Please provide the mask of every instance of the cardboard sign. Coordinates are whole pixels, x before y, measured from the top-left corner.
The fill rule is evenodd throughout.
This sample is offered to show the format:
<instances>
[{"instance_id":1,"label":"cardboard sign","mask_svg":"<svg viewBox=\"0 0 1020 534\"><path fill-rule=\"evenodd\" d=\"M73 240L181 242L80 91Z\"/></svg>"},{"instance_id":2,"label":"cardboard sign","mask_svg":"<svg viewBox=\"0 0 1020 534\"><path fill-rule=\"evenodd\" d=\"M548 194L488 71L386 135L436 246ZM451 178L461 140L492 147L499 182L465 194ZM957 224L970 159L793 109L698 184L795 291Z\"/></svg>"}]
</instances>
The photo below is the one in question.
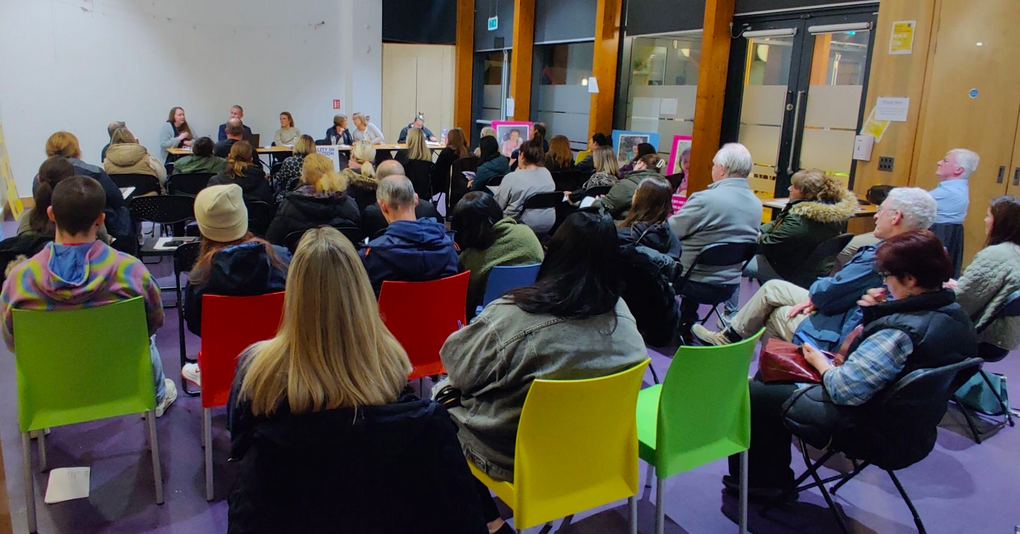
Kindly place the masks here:
<instances>
[{"instance_id":1,"label":"cardboard sign","mask_svg":"<svg viewBox=\"0 0 1020 534\"><path fill-rule=\"evenodd\" d=\"M327 145L325 146L316 146L317 152L331 159L333 163L335 171L340 172L340 150L338 145Z\"/></svg>"}]
</instances>

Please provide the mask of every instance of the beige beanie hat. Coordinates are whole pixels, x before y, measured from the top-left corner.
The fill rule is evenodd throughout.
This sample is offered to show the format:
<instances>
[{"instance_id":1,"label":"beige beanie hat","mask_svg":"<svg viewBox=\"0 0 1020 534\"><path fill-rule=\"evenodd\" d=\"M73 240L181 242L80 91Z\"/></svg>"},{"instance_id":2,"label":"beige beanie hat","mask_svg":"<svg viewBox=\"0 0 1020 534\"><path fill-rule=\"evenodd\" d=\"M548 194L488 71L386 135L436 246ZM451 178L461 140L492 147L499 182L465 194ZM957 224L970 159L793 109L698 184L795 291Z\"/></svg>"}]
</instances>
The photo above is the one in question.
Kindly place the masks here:
<instances>
[{"instance_id":1,"label":"beige beanie hat","mask_svg":"<svg viewBox=\"0 0 1020 534\"><path fill-rule=\"evenodd\" d=\"M235 184L210 186L200 191L195 200L194 211L199 228L203 237L220 242L232 242L241 238L248 232L248 212L243 200L242 188Z\"/></svg>"}]
</instances>

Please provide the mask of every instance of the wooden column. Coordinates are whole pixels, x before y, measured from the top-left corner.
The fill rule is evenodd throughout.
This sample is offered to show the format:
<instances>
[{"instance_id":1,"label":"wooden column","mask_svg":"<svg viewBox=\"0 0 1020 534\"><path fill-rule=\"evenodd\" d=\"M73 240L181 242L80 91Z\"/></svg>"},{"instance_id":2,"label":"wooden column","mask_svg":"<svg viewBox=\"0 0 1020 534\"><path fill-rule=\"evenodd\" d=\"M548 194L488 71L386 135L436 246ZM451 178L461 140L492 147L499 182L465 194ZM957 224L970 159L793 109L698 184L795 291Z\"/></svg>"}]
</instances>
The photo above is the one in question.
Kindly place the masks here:
<instances>
[{"instance_id":1,"label":"wooden column","mask_svg":"<svg viewBox=\"0 0 1020 534\"><path fill-rule=\"evenodd\" d=\"M711 182L712 159L720 144L725 91L728 68L731 38L730 27L733 20L735 0L706 0L704 26L694 122L688 188L689 194L705 189Z\"/></svg>"},{"instance_id":2,"label":"wooden column","mask_svg":"<svg viewBox=\"0 0 1020 534\"><path fill-rule=\"evenodd\" d=\"M513 0L515 9L512 44L509 97L514 99L515 103L514 113L507 120L530 121L530 113L532 73L534 38L535 0Z\"/></svg>"},{"instance_id":3,"label":"wooden column","mask_svg":"<svg viewBox=\"0 0 1020 534\"><path fill-rule=\"evenodd\" d=\"M593 63L592 72L598 83L599 93L591 93L589 129L589 138L597 132L610 133L613 127L613 121L616 87L622 5L622 0L597 0L596 20Z\"/></svg>"},{"instance_id":4,"label":"wooden column","mask_svg":"<svg viewBox=\"0 0 1020 534\"><path fill-rule=\"evenodd\" d=\"M467 136L471 135L472 96L473 82L474 42L475 0L458 0L457 7L455 61L455 77L454 126L461 128Z\"/></svg>"}]
</instances>

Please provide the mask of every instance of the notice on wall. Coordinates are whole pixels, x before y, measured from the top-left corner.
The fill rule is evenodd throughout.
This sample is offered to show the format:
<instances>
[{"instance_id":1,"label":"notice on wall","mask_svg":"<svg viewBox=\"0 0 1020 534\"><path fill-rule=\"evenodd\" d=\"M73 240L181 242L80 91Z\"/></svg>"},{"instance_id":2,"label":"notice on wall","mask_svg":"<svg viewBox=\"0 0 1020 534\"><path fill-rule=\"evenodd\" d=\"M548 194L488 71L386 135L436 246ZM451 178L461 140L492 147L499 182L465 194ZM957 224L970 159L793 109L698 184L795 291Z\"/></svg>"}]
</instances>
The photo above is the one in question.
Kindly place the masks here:
<instances>
[{"instance_id":1,"label":"notice on wall","mask_svg":"<svg viewBox=\"0 0 1020 534\"><path fill-rule=\"evenodd\" d=\"M881 121L906 122L907 118L910 98L904 97L878 97L874 112L874 118Z\"/></svg>"},{"instance_id":2,"label":"notice on wall","mask_svg":"<svg viewBox=\"0 0 1020 534\"><path fill-rule=\"evenodd\" d=\"M340 172L340 147L336 145L326 145L324 146L316 146L317 152L329 158L333 163L335 171Z\"/></svg>"},{"instance_id":3,"label":"notice on wall","mask_svg":"<svg viewBox=\"0 0 1020 534\"><path fill-rule=\"evenodd\" d=\"M9 205L11 213L15 220L19 220L24 210L23 205L19 196L10 163L8 152L3 133L2 123L0 123L0 179L2 179L3 185L2 193L3 201Z\"/></svg>"},{"instance_id":4,"label":"notice on wall","mask_svg":"<svg viewBox=\"0 0 1020 534\"><path fill-rule=\"evenodd\" d=\"M513 98L506 98L506 117L510 118L514 117L515 111L515 103Z\"/></svg>"},{"instance_id":5,"label":"notice on wall","mask_svg":"<svg viewBox=\"0 0 1020 534\"><path fill-rule=\"evenodd\" d=\"M876 119L876 108L873 108L867 119L864 123L860 132L863 135L870 135L875 138L875 143L879 143L884 135L889 126L890 122L889 120L880 120Z\"/></svg>"},{"instance_id":6,"label":"notice on wall","mask_svg":"<svg viewBox=\"0 0 1020 534\"><path fill-rule=\"evenodd\" d=\"M677 114L678 106L678 99L672 98L665 98L660 101L660 116L674 116Z\"/></svg>"},{"instance_id":7,"label":"notice on wall","mask_svg":"<svg viewBox=\"0 0 1020 534\"><path fill-rule=\"evenodd\" d=\"M916 21L897 21L893 23L890 39L889 54L894 55L904 55L911 54L913 45Z\"/></svg>"}]
</instances>

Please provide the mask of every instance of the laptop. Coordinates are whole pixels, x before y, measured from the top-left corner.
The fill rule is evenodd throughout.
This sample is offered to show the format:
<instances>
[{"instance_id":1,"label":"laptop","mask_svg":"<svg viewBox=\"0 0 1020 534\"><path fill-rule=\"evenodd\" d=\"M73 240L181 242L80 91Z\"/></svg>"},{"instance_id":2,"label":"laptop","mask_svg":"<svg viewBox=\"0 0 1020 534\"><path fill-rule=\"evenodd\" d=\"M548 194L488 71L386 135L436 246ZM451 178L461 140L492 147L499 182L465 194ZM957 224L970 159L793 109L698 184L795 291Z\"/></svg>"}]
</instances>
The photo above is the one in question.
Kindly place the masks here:
<instances>
[{"instance_id":1,"label":"laptop","mask_svg":"<svg viewBox=\"0 0 1020 534\"><path fill-rule=\"evenodd\" d=\"M252 145L253 148L257 148L261 146L260 143L260 134L252 134L243 139L247 141Z\"/></svg>"}]
</instances>

